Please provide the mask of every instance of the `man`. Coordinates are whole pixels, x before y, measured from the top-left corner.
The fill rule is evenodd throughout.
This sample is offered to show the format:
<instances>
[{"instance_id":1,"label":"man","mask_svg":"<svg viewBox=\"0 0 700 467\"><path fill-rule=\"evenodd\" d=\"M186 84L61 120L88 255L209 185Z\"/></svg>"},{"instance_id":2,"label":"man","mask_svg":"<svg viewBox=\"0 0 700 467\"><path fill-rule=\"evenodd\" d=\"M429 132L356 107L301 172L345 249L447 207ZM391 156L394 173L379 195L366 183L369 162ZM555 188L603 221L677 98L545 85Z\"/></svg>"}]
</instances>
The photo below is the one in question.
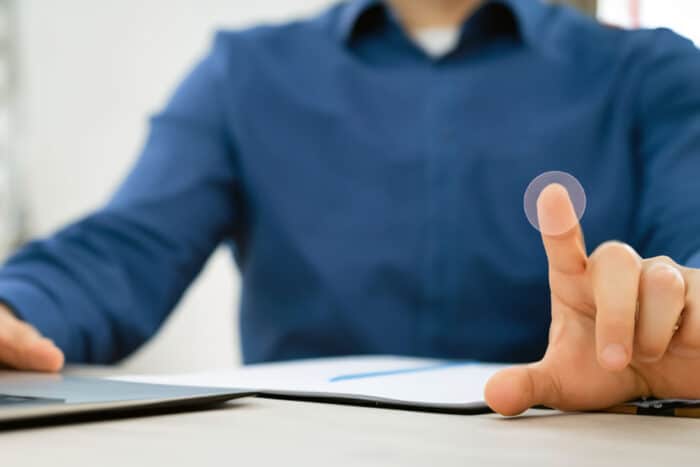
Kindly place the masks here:
<instances>
[{"instance_id":1,"label":"man","mask_svg":"<svg viewBox=\"0 0 700 467\"><path fill-rule=\"evenodd\" d=\"M641 396L700 398L700 271L700 201L700 55L691 43L667 31L626 32L603 26L570 10L526 0L481 2L474 0L358 0L337 6L309 21L219 34L211 52L184 81L162 113L155 117L140 161L111 201L102 209L51 237L24 247L0 270L0 297L7 306L0 317L0 360L16 368L57 371L64 361L112 362L126 355L153 334L218 243L229 242L243 277L241 328L245 362L355 353L385 353L535 363L511 368L494 376L485 390L489 405L503 414L516 414L537 403L565 409L596 409ZM529 226L521 210L523 190L534 176L554 168L575 174L589 192L584 228L592 252L589 257L567 192L557 183L546 187L536 202L542 238Z\"/></svg>"}]
</instances>

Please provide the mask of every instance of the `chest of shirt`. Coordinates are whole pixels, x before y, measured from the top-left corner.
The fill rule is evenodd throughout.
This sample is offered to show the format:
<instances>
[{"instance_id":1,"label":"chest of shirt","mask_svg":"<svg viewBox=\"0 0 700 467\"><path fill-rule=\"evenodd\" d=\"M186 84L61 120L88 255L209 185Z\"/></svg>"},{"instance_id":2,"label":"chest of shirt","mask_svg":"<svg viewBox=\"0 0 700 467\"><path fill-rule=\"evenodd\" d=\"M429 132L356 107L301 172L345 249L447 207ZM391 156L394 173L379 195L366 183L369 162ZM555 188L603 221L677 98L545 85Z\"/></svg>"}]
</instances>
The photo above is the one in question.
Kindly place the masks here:
<instances>
[{"instance_id":1,"label":"chest of shirt","mask_svg":"<svg viewBox=\"0 0 700 467\"><path fill-rule=\"evenodd\" d=\"M531 259L530 252L538 241L522 213L522 193L531 179L546 170L563 170L578 176L589 195L589 206L584 221L590 247L607 238L624 238L632 216L609 212L610 206L631 206L634 202L636 168L630 141L631 127L622 107L615 105L613 83L605 81L605 76L579 70L570 62L554 62L505 42L473 54L435 62L417 57L395 66L370 63L348 52L325 62L285 63L263 62L253 80L241 87L231 119L252 220L272 228L277 222L311 242L328 243L333 237L340 242L393 242L435 229L438 236L467 229L460 241L466 248L485 249L481 241L502 241L500 250L512 258ZM440 224L452 225L440 234Z\"/></svg>"}]
</instances>

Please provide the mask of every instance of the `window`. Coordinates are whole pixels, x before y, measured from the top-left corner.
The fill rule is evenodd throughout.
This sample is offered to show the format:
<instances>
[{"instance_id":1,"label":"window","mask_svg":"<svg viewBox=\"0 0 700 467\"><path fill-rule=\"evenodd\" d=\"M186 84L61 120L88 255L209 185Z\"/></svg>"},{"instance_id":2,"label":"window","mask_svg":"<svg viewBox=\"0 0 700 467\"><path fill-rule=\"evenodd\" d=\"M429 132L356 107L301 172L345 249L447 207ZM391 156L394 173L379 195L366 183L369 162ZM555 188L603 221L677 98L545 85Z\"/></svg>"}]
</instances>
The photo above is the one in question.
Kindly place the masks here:
<instances>
[{"instance_id":1,"label":"window","mask_svg":"<svg viewBox=\"0 0 700 467\"><path fill-rule=\"evenodd\" d=\"M696 45L700 46L700 27L697 22L700 15L700 2L696 0L676 0L672 1L662 0L598 0L598 16L604 22L628 28L645 27L653 28L658 27L666 27L694 41Z\"/></svg>"}]
</instances>

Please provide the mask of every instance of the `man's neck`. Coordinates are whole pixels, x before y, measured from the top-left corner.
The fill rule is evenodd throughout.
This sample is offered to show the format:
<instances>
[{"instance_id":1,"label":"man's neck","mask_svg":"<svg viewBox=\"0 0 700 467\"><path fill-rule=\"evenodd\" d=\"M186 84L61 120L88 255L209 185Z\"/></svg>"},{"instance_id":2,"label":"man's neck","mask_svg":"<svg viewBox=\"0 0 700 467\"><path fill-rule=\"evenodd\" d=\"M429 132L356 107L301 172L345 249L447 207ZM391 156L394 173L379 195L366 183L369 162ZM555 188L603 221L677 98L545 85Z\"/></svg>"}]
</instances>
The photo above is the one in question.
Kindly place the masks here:
<instances>
[{"instance_id":1,"label":"man's neck","mask_svg":"<svg viewBox=\"0 0 700 467\"><path fill-rule=\"evenodd\" d=\"M386 0L398 18L404 28L409 32L414 32L417 30L427 28L438 28L457 27L463 22L482 4L484 0Z\"/></svg>"}]
</instances>

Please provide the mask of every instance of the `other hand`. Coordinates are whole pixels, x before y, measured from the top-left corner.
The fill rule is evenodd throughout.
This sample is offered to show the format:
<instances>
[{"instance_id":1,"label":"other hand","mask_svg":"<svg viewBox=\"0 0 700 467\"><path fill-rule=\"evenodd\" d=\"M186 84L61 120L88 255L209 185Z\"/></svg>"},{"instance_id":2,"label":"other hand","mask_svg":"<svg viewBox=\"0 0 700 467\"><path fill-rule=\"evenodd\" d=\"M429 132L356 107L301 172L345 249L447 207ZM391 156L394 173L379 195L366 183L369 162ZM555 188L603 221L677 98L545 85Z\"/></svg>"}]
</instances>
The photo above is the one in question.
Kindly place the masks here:
<instances>
[{"instance_id":1,"label":"other hand","mask_svg":"<svg viewBox=\"0 0 700 467\"><path fill-rule=\"evenodd\" d=\"M4 305L0 305L0 364L16 369L22 370L56 372L61 369L64 363L64 356L60 349L50 340L44 337L32 326L20 320Z\"/></svg>"}]
</instances>

